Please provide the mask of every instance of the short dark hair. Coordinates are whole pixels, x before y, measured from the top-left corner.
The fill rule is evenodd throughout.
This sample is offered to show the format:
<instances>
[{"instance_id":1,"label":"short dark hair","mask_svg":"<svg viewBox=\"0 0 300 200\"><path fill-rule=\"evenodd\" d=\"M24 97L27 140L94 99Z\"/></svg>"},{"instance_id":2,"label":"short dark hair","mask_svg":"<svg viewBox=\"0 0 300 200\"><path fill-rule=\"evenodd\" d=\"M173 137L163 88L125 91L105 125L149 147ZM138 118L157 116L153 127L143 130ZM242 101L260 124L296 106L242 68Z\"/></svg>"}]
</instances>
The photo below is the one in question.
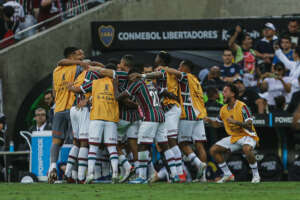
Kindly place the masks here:
<instances>
[{"instance_id":1,"label":"short dark hair","mask_svg":"<svg viewBox=\"0 0 300 200\"><path fill-rule=\"evenodd\" d=\"M274 99L276 107L276 108L283 109L286 102L286 100L284 96L282 95L275 97Z\"/></svg>"},{"instance_id":2,"label":"short dark hair","mask_svg":"<svg viewBox=\"0 0 300 200\"><path fill-rule=\"evenodd\" d=\"M285 35L281 37L280 41L283 39L289 40L289 42L291 42L291 38L287 35Z\"/></svg>"},{"instance_id":3,"label":"short dark hair","mask_svg":"<svg viewBox=\"0 0 300 200\"><path fill-rule=\"evenodd\" d=\"M64 57L67 58L76 51L80 49L76 47L68 47L64 49Z\"/></svg>"},{"instance_id":4,"label":"short dark hair","mask_svg":"<svg viewBox=\"0 0 300 200\"><path fill-rule=\"evenodd\" d=\"M233 91L234 94L235 99L238 99L239 91L238 89L234 84L230 83L228 84L226 84L225 87L229 87L232 93Z\"/></svg>"},{"instance_id":5,"label":"short dark hair","mask_svg":"<svg viewBox=\"0 0 300 200\"><path fill-rule=\"evenodd\" d=\"M116 58L109 58L108 61L108 63L112 63L116 65L118 65L120 62L120 60Z\"/></svg>"},{"instance_id":6,"label":"short dark hair","mask_svg":"<svg viewBox=\"0 0 300 200\"><path fill-rule=\"evenodd\" d=\"M274 67L275 70L280 69L285 70L285 67L283 63L281 62L279 62L275 64Z\"/></svg>"},{"instance_id":7,"label":"short dark hair","mask_svg":"<svg viewBox=\"0 0 300 200\"><path fill-rule=\"evenodd\" d=\"M195 67L193 62L189 60L185 59L187 60L183 60L182 63L184 65L188 67L191 73L193 71Z\"/></svg>"},{"instance_id":8,"label":"short dark hair","mask_svg":"<svg viewBox=\"0 0 300 200\"><path fill-rule=\"evenodd\" d=\"M216 87L209 86L208 88L207 86L206 93L208 98L212 98L214 96L212 95L218 94L218 91Z\"/></svg>"},{"instance_id":9,"label":"short dark hair","mask_svg":"<svg viewBox=\"0 0 300 200\"><path fill-rule=\"evenodd\" d=\"M225 48L223 52L224 53L226 51L230 51L232 54L233 56L233 50L228 48Z\"/></svg>"},{"instance_id":10,"label":"short dark hair","mask_svg":"<svg viewBox=\"0 0 300 200\"><path fill-rule=\"evenodd\" d=\"M292 19L288 21L290 22L288 23L293 22L297 22L295 23L299 24L298 20L294 19Z\"/></svg>"},{"instance_id":11,"label":"short dark hair","mask_svg":"<svg viewBox=\"0 0 300 200\"><path fill-rule=\"evenodd\" d=\"M53 90L51 89L49 89L44 92L44 96L48 94L52 94L50 95L53 96Z\"/></svg>"},{"instance_id":12,"label":"short dark hair","mask_svg":"<svg viewBox=\"0 0 300 200\"><path fill-rule=\"evenodd\" d=\"M106 70L107 69L116 70L117 66L113 63L109 63L105 65Z\"/></svg>"},{"instance_id":13,"label":"short dark hair","mask_svg":"<svg viewBox=\"0 0 300 200\"><path fill-rule=\"evenodd\" d=\"M7 18L11 18L14 14L14 8L11 6L5 6L3 9L3 16L4 14Z\"/></svg>"},{"instance_id":14,"label":"short dark hair","mask_svg":"<svg viewBox=\"0 0 300 200\"><path fill-rule=\"evenodd\" d=\"M294 51L300 58L300 46L296 46Z\"/></svg>"},{"instance_id":15,"label":"short dark hair","mask_svg":"<svg viewBox=\"0 0 300 200\"><path fill-rule=\"evenodd\" d=\"M132 68L134 65L134 56L132 55L127 54L127 55L122 56L122 58L121 59L125 61L125 65L130 68Z\"/></svg>"},{"instance_id":16,"label":"short dark hair","mask_svg":"<svg viewBox=\"0 0 300 200\"><path fill-rule=\"evenodd\" d=\"M243 41L247 38L245 37L250 37L251 38L250 34L248 33L243 33L241 37L241 41Z\"/></svg>"},{"instance_id":17,"label":"short dark hair","mask_svg":"<svg viewBox=\"0 0 300 200\"><path fill-rule=\"evenodd\" d=\"M164 65L169 65L171 61L171 56L168 52L164 51L160 51L158 54L159 58L163 61Z\"/></svg>"}]
</instances>

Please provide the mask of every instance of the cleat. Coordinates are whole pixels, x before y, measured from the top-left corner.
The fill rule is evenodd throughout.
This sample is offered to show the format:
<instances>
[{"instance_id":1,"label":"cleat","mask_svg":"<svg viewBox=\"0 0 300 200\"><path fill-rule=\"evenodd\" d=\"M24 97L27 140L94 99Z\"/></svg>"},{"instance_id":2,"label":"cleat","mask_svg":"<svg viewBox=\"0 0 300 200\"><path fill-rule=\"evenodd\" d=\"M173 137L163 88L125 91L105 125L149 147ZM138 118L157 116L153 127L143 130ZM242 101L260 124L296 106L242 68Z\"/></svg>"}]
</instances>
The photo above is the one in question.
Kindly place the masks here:
<instances>
[{"instance_id":1,"label":"cleat","mask_svg":"<svg viewBox=\"0 0 300 200\"><path fill-rule=\"evenodd\" d=\"M146 184L149 182L145 179L141 178L137 178L137 179L130 181L129 180L129 184Z\"/></svg>"},{"instance_id":2,"label":"cleat","mask_svg":"<svg viewBox=\"0 0 300 200\"><path fill-rule=\"evenodd\" d=\"M86 179L84 183L85 184L92 184L93 180L94 180L94 176L93 175L89 175Z\"/></svg>"},{"instance_id":3,"label":"cleat","mask_svg":"<svg viewBox=\"0 0 300 200\"><path fill-rule=\"evenodd\" d=\"M260 183L261 179L259 175L257 176L253 176L251 183Z\"/></svg>"},{"instance_id":4,"label":"cleat","mask_svg":"<svg viewBox=\"0 0 300 200\"><path fill-rule=\"evenodd\" d=\"M85 184L85 180L77 180L77 184Z\"/></svg>"},{"instance_id":5,"label":"cleat","mask_svg":"<svg viewBox=\"0 0 300 200\"><path fill-rule=\"evenodd\" d=\"M75 184L76 182L76 180L71 177L65 177L66 183L71 184Z\"/></svg>"},{"instance_id":6,"label":"cleat","mask_svg":"<svg viewBox=\"0 0 300 200\"><path fill-rule=\"evenodd\" d=\"M199 169L198 168L196 179L199 179L200 180L203 175L203 173L207 166L206 163L202 163Z\"/></svg>"},{"instance_id":7,"label":"cleat","mask_svg":"<svg viewBox=\"0 0 300 200\"><path fill-rule=\"evenodd\" d=\"M180 176L179 174L180 183L185 183L186 181L186 175L185 174L181 174Z\"/></svg>"},{"instance_id":8,"label":"cleat","mask_svg":"<svg viewBox=\"0 0 300 200\"><path fill-rule=\"evenodd\" d=\"M229 176L228 175L224 175L221 179L216 182L217 183L219 183L232 182L236 179L235 178L233 174Z\"/></svg>"},{"instance_id":9,"label":"cleat","mask_svg":"<svg viewBox=\"0 0 300 200\"><path fill-rule=\"evenodd\" d=\"M154 183L159 181L160 180L158 176L158 173L156 172L150 177L149 182L150 183Z\"/></svg>"},{"instance_id":10,"label":"cleat","mask_svg":"<svg viewBox=\"0 0 300 200\"><path fill-rule=\"evenodd\" d=\"M170 177L171 181L171 183L179 183L181 181L178 175L177 175L173 177Z\"/></svg>"},{"instance_id":11,"label":"cleat","mask_svg":"<svg viewBox=\"0 0 300 200\"><path fill-rule=\"evenodd\" d=\"M119 178L117 176L113 176L111 180L113 181L110 183L114 184L117 184L119 182Z\"/></svg>"},{"instance_id":12,"label":"cleat","mask_svg":"<svg viewBox=\"0 0 300 200\"><path fill-rule=\"evenodd\" d=\"M48 183L50 184L54 184L55 182L55 180L56 182L58 178L57 175L57 171L54 167L54 169L52 169L48 176Z\"/></svg>"},{"instance_id":13,"label":"cleat","mask_svg":"<svg viewBox=\"0 0 300 200\"><path fill-rule=\"evenodd\" d=\"M129 168L131 169L125 171L125 173L123 177L120 177L120 178L119 182L122 183L126 182L135 172L135 171L134 167Z\"/></svg>"}]
</instances>

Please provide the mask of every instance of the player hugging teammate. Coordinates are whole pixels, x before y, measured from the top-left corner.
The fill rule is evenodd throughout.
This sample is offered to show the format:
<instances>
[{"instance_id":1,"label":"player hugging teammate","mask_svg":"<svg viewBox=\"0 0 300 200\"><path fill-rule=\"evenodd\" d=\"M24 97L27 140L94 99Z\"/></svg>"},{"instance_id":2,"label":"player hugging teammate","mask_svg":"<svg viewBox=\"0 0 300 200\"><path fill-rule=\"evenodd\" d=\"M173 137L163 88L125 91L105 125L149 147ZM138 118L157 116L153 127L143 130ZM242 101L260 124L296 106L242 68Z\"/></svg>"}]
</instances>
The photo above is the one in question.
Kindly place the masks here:
<instances>
[{"instance_id":1,"label":"player hugging teammate","mask_svg":"<svg viewBox=\"0 0 300 200\"><path fill-rule=\"evenodd\" d=\"M252 122L250 111L245 104L236 99L237 89L232 85L225 86L223 93L226 105L221 108L218 121L213 121L208 118L204 105L203 92L198 80L192 73L194 66L191 61L183 60L180 64L178 70L169 67L172 58L169 53L162 51L157 54L154 67L137 64L133 55L124 55L118 63L112 61L106 65L96 62L82 62L84 56L82 50L75 48L66 48L65 53L65 58L58 63L58 67L54 70L53 77L56 105L53 132L53 143L51 149L51 163L48 177L49 183L54 183L57 178L56 163L60 146L73 128L73 145L70 151L64 178L69 183L88 183L108 181L115 183L122 183L126 182L134 184L151 183L162 180L167 176L169 181L174 183L187 181L188 170L181 159L185 158L197 172L195 181L206 182L207 155L203 143L206 139L204 120L216 127L224 124L226 131L230 136L218 142L211 148L210 153L225 174L218 182L232 181L234 179L221 154L228 150L234 151L242 148L252 168L254 184L260 180L255 159L252 151L258 141ZM160 152L163 166L160 170L156 171L152 161L152 150L155 145ZM67 124L70 120L72 127Z\"/></svg>"}]
</instances>

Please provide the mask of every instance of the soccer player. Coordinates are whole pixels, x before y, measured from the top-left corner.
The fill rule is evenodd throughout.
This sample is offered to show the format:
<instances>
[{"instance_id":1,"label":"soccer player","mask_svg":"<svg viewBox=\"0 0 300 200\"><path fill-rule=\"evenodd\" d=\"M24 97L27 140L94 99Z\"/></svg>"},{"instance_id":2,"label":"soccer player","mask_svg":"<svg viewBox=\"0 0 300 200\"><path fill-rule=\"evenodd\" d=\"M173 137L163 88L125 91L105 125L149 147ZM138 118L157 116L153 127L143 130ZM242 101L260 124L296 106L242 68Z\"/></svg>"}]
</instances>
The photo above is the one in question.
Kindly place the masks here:
<instances>
[{"instance_id":1,"label":"soccer player","mask_svg":"<svg viewBox=\"0 0 300 200\"><path fill-rule=\"evenodd\" d=\"M203 119L207 115L206 110L204 105L203 92L200 84L197 78L193 75L191 73L195 65L190 61L184 59L180 64L178 70L166 67L160 67L160 69L164 70L170 74L174 74L178 78L181 90L180 92L182 97L182 110L181 119L179 125L179 134L178 141L181 148L183 152L189 159L192 165L196 166L198 171L197 175L197 179L206 182L205 173L207 158L206 152L204 148L203 142L206 142L206 138ZM192 143L194 143L197 150L200 158L195 154L190 145Z\"/></svg>"},{"instance_id":2,"label":"soccer player","mask_svg":"<svg viewBox=\"0 0 300 200\"><path fill-rule=\"evenodd\" d=\"M89 117L90 114L87 102L90 96L89 94L83 95L85 94L75 93L76 97L73 105L70 111L70 115L71 123L73 131L73 144L69 154L68 161L66 167L65 176L68 183L73 183L77 181L77 176L71 177L75 171L77 175L77 169L73 170L78 158L78 182L83 184L85 177L85 173L87 165L88 147L88 139ZM84 53L81 49L80 51L81 55L78 59L79 60L63 59L57 63L61 66L70 66L73 64L82 64L82 60L85 58ZM76 79L74 83L78 87L84 83L87 74L87 70L84 70ZM102 63L85 61L83 64L89 63L88 64L97 66L101 67L105 66Z\"/></svg>"},{"instance_id":3,"label":"soccer player","mask_svg":"<svg viewBox=\"0 0 300 200\"><path fill-rule=\"evenodd\" d=\"M56 163L58 159L60 148L63 143L64 139L69 137L71 135L72 129L70 122L70 109L74 101L74 95L72 95L67 86L70 82L74 82L75 78L82 72L82 67L75 64L68 67L57 66L53 73L53 88L55 96L55 100L56 106L55 106L52 130L52 144L50 152L50 167L48 173L48 183L54 183L57 179L57 174ZM79 48L73 47L67 47L64 51L64 56L68 59L77 61L82 58L82 52ZM81 65L87 68L89 66L86 64Z\"/></svg>"},{"instance_id":4,"label":"soccer player","mask_svg":"<svg viewBox=\"0 0 300 200\"><path fill-rule=\"evenodd\" d=\"M133 81L129 80L129 84L126 91L125 91L120 95L120 99L130 96L134 96L139 104L142 110L143 114L143 118L139 128L138 137L138 147L139 177L129 183L147 183L147 168L150 158L149 145L153 144L154 138L164 153L165 158L168 163L171 173L171 177L175 182L179 181L174 160L174 156L173 151L169 149L168 144L167 134L164 123L165 119L164 113L162 108L160 102L158 95L157 90L154 86L147 86L143 80L139 80ZM136 66L135 68L130 70L129 74L137 73L141 73L141 66Z\"/></svg>"},{"instance_id":5,"label":"soccer player","mask_svg":"<svg viewBox=\"0 0 300 200\"><path fill-rule=\"evenodd\" d=\"M112 169L112 183L116 183L118 179L118 153L116 148L117 142L117 123L119 120L119 107L115 97L117 84L116 80L106 76L106 77L95 80L92 81L91 85L87 88L85 88L84 93L92 91L92 108L90 114L89 137L88 167L88 175L86 179L86 183L90 183L94 180L94 176L96 160L96 155L103 140L104 144L109 152ZM114 73L113 75L114 79L115 77Z\"/></svg>"},{"instance_id":6,"label":"soccer player","mask_svg":"<svg viewBox=\"0 0 300 200\"><path fill-rule=\"evenodd\" d=\"M246 105L241 101L237 100L239 92L235 85L230 84L225 86L223 90L224 101L225 105L221 108L219 116L216 122L208 118L205 118L205 121L209 123L214 127L219 127L223 124L227 133L229 136L224 138L213 145L210 149L210 154L218 164L222 171L223 171L224 175L217 183L222 183L230 181L234 181L234 176L229 169L224 159L223 154L229 150L229 151L233 152L242 149L248 161L253 174L252 183L256 183L260 182L260 177L258 171L257 164L253 150L259 140L252 122L253 120L250 111Z\"/></svg>"}]
</instances>

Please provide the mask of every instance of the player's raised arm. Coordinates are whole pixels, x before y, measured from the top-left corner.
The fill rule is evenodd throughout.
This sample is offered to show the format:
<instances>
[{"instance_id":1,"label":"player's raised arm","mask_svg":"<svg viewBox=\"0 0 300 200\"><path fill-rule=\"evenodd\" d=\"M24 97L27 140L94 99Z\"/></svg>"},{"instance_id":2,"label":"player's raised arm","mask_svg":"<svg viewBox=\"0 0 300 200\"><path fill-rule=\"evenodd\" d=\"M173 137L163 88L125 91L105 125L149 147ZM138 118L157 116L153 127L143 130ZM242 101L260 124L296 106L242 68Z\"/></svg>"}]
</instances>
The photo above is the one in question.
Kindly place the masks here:
<instances>
[{"instance_id":1,"label":"player's raised arm","mask_svg":"<svg viewBox=\"0 0 300 200\"><path fill-rule=\"evenodd\" d=\"M158 67L158 69L162 69L171 74L174 74L179 80L182 76L182 73L179 71L173 68L165 67Z\"/></svg>"},{"instance_id":2,"label":"player's raised arm","mask_svg":"<svg viewBox=\"0 0 300 200\"><path fill-rule=\"evenodd\" d=\"M57 66L68 66L79 65L85 69L88 69L89 68L89 64L88 62L84 62L80 60L76 60L65 58L63 59L59 61L58 60Z\"/></svg>"}]
</instances>

